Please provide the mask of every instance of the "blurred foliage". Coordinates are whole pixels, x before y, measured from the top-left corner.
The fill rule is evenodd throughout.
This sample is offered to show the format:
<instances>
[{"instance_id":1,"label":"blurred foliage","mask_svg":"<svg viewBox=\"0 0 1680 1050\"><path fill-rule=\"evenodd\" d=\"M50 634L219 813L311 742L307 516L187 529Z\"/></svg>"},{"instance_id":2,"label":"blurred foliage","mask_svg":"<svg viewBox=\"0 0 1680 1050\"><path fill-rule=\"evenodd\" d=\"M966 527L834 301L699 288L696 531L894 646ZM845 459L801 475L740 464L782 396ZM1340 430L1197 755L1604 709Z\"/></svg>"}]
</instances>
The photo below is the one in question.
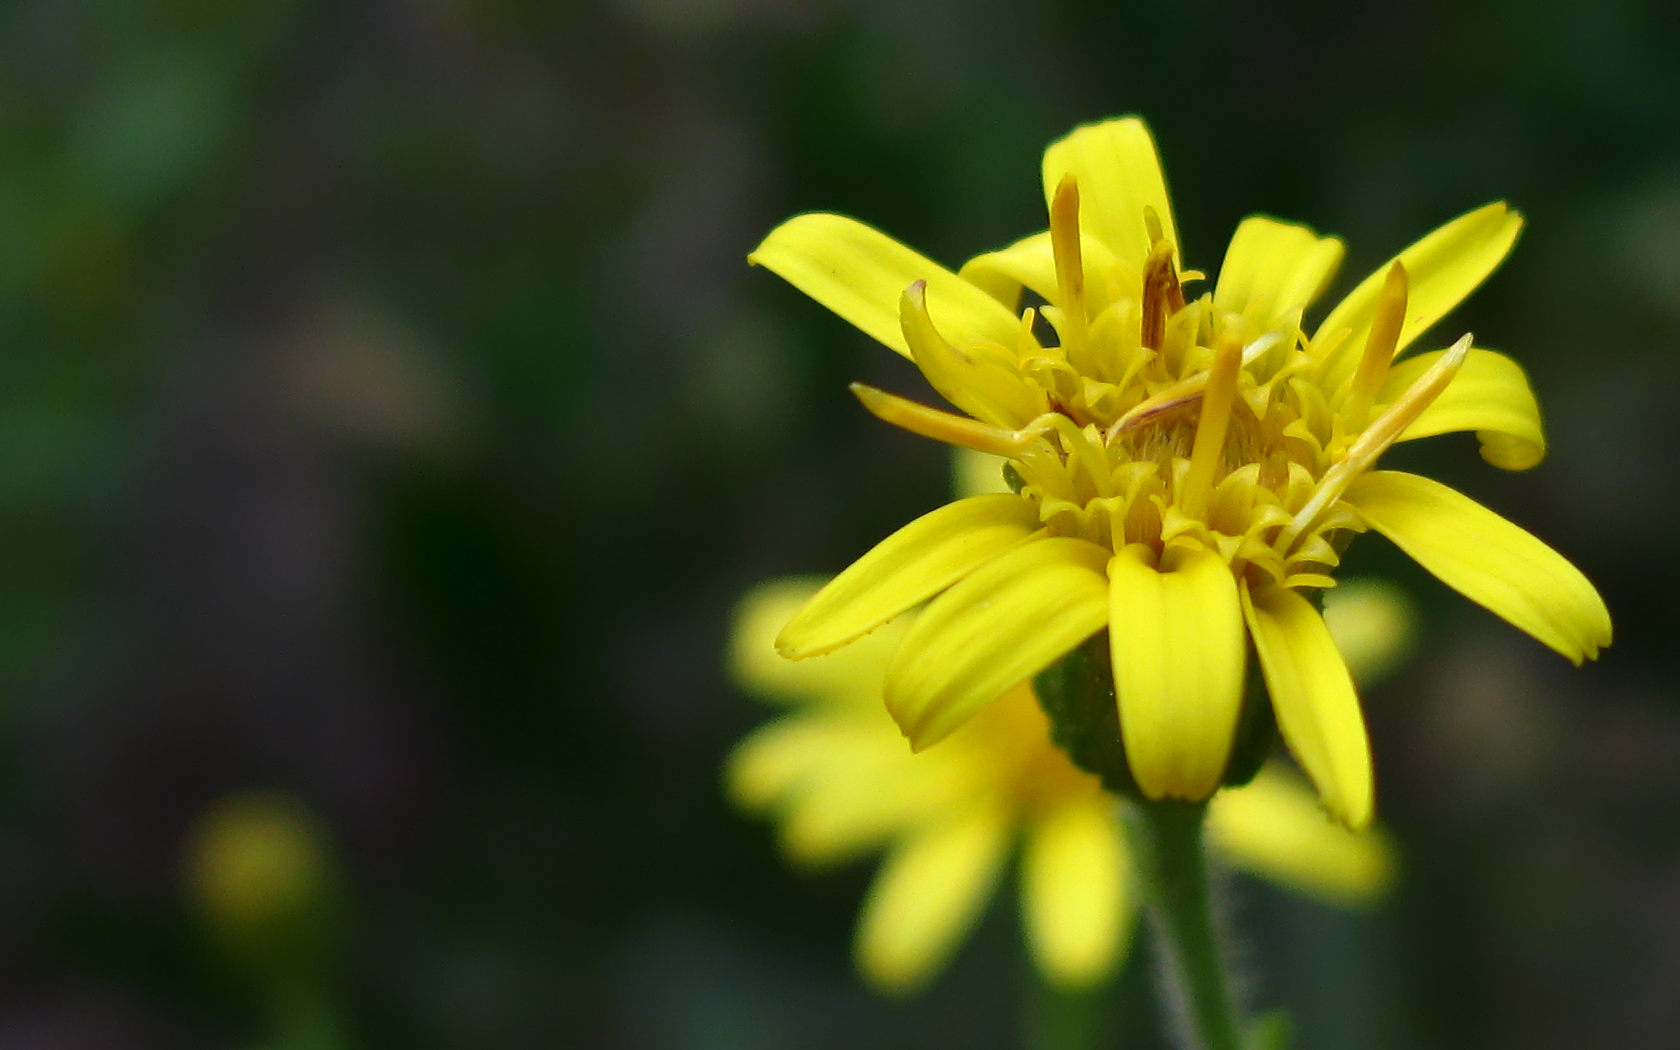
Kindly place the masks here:
<instances>
[{"instance_id":1,"label":"blurred foliage","mask_svg":"<svg viewBox=\"0 0 1680 1050\"><path fill-rule=\"evenodd\" d=\"M183 867L194 822L229 791L282 790L318 815L343 854L342 963L331 998L348 1045L717 1047L1157 1045L1143 963L1094 1000L1065 1000L1035 986L1001 905L939 986L908 1004L873 1000L849 973L847 934L866 870L813 881L783 871L765 830L729 813L716 780L721 754L762 713L722 683L727 608L755 580L834 569L944 493L944 453L872 422L844 391L852 378L927 397L909 369L742 259L773 222L798 209L847 210L950 262L1042 226L1038 152L1077 121L1142 112L1157 130L1192 263L1211 268L1238 217L1264 209L1348 238L1346 285L1433 224L1489 199L1510 198L1531 220L1512 262L1450 322L1525 362L1548 412L1554 454L1536 473L1496 476L1466 439L1404 453L1548 538L1604 587L1620 636L1601 665L1576 673L1420 577L1373 538L1354 545L1349 571L1393 574L1426 604L1418 660L1370 696L1383 810L1409 858L1398 901L1377 917L1344 917L1235 880L1230 907L1251 937L1255 1003L1289 1007L1300 1047L1673 1046L1680 1025L1680 746L1669 468L1680 313L1680 8L1654 2L1091 0L390 0L331 4L294 0L13 0L0 15L0 696L0 1029L39 1047L249 1046L269 1037L260 996L198 933Z\"/></svg>"}]
</instances>

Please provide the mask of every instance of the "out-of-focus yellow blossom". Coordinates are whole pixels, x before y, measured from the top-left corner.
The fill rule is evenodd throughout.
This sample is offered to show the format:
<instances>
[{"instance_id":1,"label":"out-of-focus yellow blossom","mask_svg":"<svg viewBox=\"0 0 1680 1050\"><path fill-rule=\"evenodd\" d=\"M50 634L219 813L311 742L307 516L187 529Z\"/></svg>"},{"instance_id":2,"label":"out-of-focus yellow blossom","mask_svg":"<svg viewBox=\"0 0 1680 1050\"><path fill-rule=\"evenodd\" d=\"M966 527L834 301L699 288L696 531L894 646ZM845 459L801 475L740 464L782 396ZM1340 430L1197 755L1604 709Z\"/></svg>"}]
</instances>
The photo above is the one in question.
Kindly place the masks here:
<instances>
[{"instance_id":1,"label":"out-of-focus yellow blossom","mask_svg":"<svg viewBox=\"0 0 1680 1050\"><path fill-rule=\"evenodd\" d=\"M746 691L793 709L745 738L729 758L726 777L732 798L747 810L776 815L785 852L800 865L822 868L884 848L888 854L870 889L856 930L856 963L873 985L888 992L911 992L934 977L989 901L1005 863L1019 842L1021 849L1021 908L1031 953L1044 978L1061 987L1089 986L1110 974L1124 955L1135 912L1127 849L1115 811L1118 801L1051 744L1047 720L1026 684L1011 689L936 746L913 755L882 703L883 679L894 648L914 618L902 616L854 645L798 664L778 657L772 639L823 581L801 578L771 581L754 590L737 609L731 655L732 675ZM1225 862L1334 903L1357 905L1373 900L1391 880L1392 851L1380 831L1357 836L1327 821L1309 786L1283 765L1271 765L1248 786L1223 792L1210 805L1207 835Z\"/></svg>"},{"instance_id":2,"label":"out-of-focus yellow blossom","mask_svg":"<svg viewBox=\"0 0 1680 1050\"><path fill-rule=\"evenodd\" d=\"M1411 656L1416 635L1414 611L1409 598L1402 589L1389 581L1376 578L1344 580L1324 595L1323 617L1354 677L1361 686L1370 686L1383 679Z\"/></svg>"},{"instance_id":3,"label":"out-of-focus yellow blossom","mask_svg":"<svg viewBox=\"0 0 1680 1050\"><path fill-rule=\"evenodd\" d=\"M282 795L252 791L225 797L201 817L187 841L184 875L190 899L218 944L246 960L283 968L309 964L321 949L334 893L332 864L321 827L301 805Z\"/></svg>"},{"instance_id":4,"label":"out-of-focus yellow blossom","mask_svg":"<svg viewBox=\"0 0 1680 1050\"><path fill-rule=\"evenodd\" d=\"M833 214L802 214L777 227L749 257L913 362L961 417L854 383L862 403L882 419L927 437L1008 458L1016 491L966 497L911 522L821 589L780 632L779 651L800 660L844 647L927 601L889 659L884 686L887 709L918 751L955 733L978 713L1106 629L1126 760L1144 797L1196 801L1212 797L1226 777L1243 708L1250 641L1283 738L1334 816L1354 828L1372 818L1370 749L1352 678L1311 597L1328 587L1347 539L1373 528L1446 583L1579 664L1611 641L1611 620L1595 589L1575 567L1527 532L1434 480L1372 467L1395 441L1473 430L1489 463L1512 471L1536 466L1546 451L1537 404L1520 366L1464 336L1448 349L1399 357L1496 269L1515 242L1523 219L1499 202L1447 222L1365 279L1308 334L1303 314L1328 287L1344 254L1340 240L1260 215L1238 225L1212 291L1193 299L1170 203L1150 132L1133 117L1079 128L1047 149L1042 166L1050 228L950 271L856 220Z\"/></svg>"}]
</instances>

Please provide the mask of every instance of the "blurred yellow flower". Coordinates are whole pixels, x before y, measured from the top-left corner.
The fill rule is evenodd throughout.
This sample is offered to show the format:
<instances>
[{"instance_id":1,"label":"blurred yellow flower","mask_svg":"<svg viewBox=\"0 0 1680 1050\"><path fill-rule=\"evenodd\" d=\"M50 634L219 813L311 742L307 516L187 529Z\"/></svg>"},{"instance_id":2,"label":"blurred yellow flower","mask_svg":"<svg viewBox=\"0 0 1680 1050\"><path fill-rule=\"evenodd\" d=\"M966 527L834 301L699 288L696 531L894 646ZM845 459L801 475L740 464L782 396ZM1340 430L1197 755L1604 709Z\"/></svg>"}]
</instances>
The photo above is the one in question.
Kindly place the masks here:
<instances>
[{"instance_id":1,"label":"blurred yellow flower","mask_svg":"<svg viewBox=\"0 0 1680 1050\"><path fill-rule=\"evenodd\" d=\"M1048 723L1027 685L1015 686L932 749L913 755L882 704L883 679L894 648L914 619L905 615L839 652L792 664L776 654L772 639L823 581L809 578L770 581L753 591L737 609L731 652L732 677L752 694L793 708L740 741L725 770L730 794L745 810L776 815L784 850L796 863L821 868L886 847L889 855L873 882L859 920L855 950L858 967L875 986L888 992L911 992L934 977L989 901L1002 868L1018 840L1022 843L1021 908L1032 956L1045 979L1063 988L1090 985L1109 975L1124 955L1135 911L1126 846L1111 796L1050 743ZM1268 767L1248 786L1220 793L1209 808L1208 835L1224 861L1332 902L1358 906L1382 892L1392 875L1391 849L1380 831L1357 836L1328 822L1309 788L1281 764ZM1404 605L1382 615L1403 633Z\"/></svg>"},{"instance_id":2,"label":"blurred yellow flower","mask_svg":"<svg viewBox=\"0 0 1680 1050\"><path fill-rule=\"evenodd\" d=\"M271 966L289 967L314 965L330 938L331 907L334 894L334 869L323 831L306 809L286 796L264 792L245 792L224 797L198 820L186 844L184 876L190 899L219 945L245 959Z\"/></svg>"},{"instance_id":3,"label":"blurred yellow flower","mask_svg":"<svg viewBox=\"0 0 1680 1050\"><path fill-rule=\"evenodd\" d=\"M315 908L325 892L328 866L319 830L301 808L282 796L255 793L230 796L205 815L195 829L188 849L187 878L197 902L211 924L230 931L250 929L293 921L302 913Z\"/></svg>"},{"instance_id":4,"label":"blurred yellow flower","mask_svg":"<svg viewBox=\"0 0 1680 1050\"><path fill-rule=\"evenodd\" d=\"M750 257L917 365L933 387L966 415L952 415L855 383L854 392L880 418L930 438L1007 457L1016 491L963 498L916 520L875 547L821 590L781 631L780 652L800 660L851 644L905 611L929 601L892 656L884 683L887 708L918 751L933 744L1106 628L1129 772L1147 799L1206 800L1224 781L1243 705L1250 639L1283 737L1333 815L1353 828L1370 821L1373 795L1369 745L1353 682L1315 604L1351 534L1374 528L1455 589L1579 664L1611 641L1609 613L1581 572L1529 533L1430 478L1370 468L1395 441L1474 430L1489 463L1513 471L1537 465L1546 451L1537 404L1519 365L1462 337L1450 349L1397 358L1500 265L1523 223L1503 202L1481 207L1438 228L1364 280L1308 335L1302 314L1327 288L1344 254L1340 240L1260 215L1238 225L1212 292L1189 299L1176 227L1153 141L1143 122L1130 117L1079 128L1047 149L1042 166L1050 229L949 271L859 221L833 214L802 214L777 227Z\"/></svg>"}]
</instances>

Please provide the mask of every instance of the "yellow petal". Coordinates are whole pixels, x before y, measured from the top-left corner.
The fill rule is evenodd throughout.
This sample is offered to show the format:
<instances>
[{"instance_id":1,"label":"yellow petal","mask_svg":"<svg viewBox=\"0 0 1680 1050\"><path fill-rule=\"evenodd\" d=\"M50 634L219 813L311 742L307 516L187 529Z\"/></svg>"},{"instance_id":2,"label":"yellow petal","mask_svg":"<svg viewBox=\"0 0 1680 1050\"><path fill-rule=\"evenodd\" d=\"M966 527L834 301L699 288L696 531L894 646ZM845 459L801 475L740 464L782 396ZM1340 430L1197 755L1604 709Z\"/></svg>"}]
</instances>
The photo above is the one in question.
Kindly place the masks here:
<instances>
[{"instance_id":1,"label":"yellow petal","mask_svg":"<svg viewBox=\"0 0 1680 1050\"><path fill-rule=\"evenodd\" d=\"M1025 540L1039 528L1036 511L1029 502L1013 495L989 495L960 500L922 516L885 539L819 591L782 630L775 643L785 656L797 660L827 652L853 641L928 598Z\"/></svg>"},{"instance_id":2,"label":"yellow petal","mask_svg":"<svg viewBox=\"0 0 1680 1050\"><path fill-rule=\"evenodd\" d=\"M974 768L973 755L959 750L914 757L891 721L878 709L879 717L866 723L854 723L826 741L827 751L810 759L805 771L784 796L781 843L791 860L808 867L826 867L872 851L905 828L966 804L984 770Z\"/></svg>"},{"instance_id":3,"label":"yellow petal","mask_svg":"<svg viewBox=\"0 0 1680 1050\"><path fill-rule=\"evenodd\" d=\"M736 805L750 812L764 812L775 806L814 768L820 757L844 738L844 728L835 722L799 717L786 717L763 725L738 742L725 762L724 775L728 794Z\"/></svg>"},{"instance_id":4,"label":"yellow petal","mask_svg":"<svg viewBox=\"0 0 1680 1050\"><path fill-rule=\"evenodd\" d=\"M879 703L885 669L908 624L897 619L852 644L825 655L797 661L781 656L774 643L779 632L828 580L822 577L790 577L766 581L749 592L735 607L730 638L728 665L733 681L745 692L772 702Z\"/></svg>"},{"instance_id":5,"label":"yellow petal","mask_svg":"<svg viewBox=\"0 0 1680 1050\"><path fill-rule=\"evenodd\" d=\"M783 222L747 257L750 264L764 266L873 338L907 357L911 354L899 326L899 296L914 281L925 280L930 314L944 337L959 346L981 338L1012 347L1018 335L1019 319L989 294L877 230L848 217L827 213L806 213Z\"/></svg>"},{"instance_id":6,"label":"yellow petal","mask_svg":"<svg viewBox=\"0 0 1680 1050\"><path fill-rule=\"evenodd\" d=\"M926 756L913 756L876 695L875 703L867 708L801 713L779 719L753 731L732 750L724 769L730 800L749 813L774 813L780 824L780 842L789 859L802 866L821 869L876 849L908 827L919 825L971 800L979 783L996 774L978 761L984 753L958 747L941 749Z\"/></svg>"},{"instance_id":7,"label":"yellow petal","mask_svg":"<svg viewBox=\"0 0 1680 1050\"><path fill-rule=\"evenodd\" d=\"M1227 764L1243 697L1245 650L1242 615L1234 577L1221 557L1202 547L1168 553L1178 561L1167 571L1158 571L1150 548L1136 543L1123 549L1108 566L1110 639L1122 736L1130 768L1141 790L1151 799L1203 800L1217 791Z\"/></svg>"},{"instance_id":8,"label":"yellow petal","mask_svg":"<svg viewBox=\"0 0 1680 1050\"><path fill-rule=\"evenodd\" d=\"M1481 443L1481 454L1488 463L1506 470L1527 470L1539 464L1547 451L1538 404L1521 366L1507 356L1489 350L1472 348L1459 373L1398 439L1404 441L1457 431L1475 431ZM1445 352L1437 351L1410 358L1393 366L1376 401L1385 405L1398 397Z\"/></svg>"},{"instance_id":9,"label":"yellow petal","mask_svg":"<svg viewBox=\"0 0 1680 1050\"><path fill-rule=\"evenodd\" d=\"M927 309L924 283L918 282L907 288L900 298L901 328L916 364L930 384L953 405L983 421L1015 430L1045 412L1048 406L1043 392L1023 380L1015 366L1013 352L997 348L995 353L959 350L946 341L932 321Z\"/></svg>"},{"instance_id":10,"label":"yellow petal","mask_svg":"<svg viewBox=\"0 0 1680 1050\"><path fill-rule=\"evenodd\" d=\"M909 993L926 984L939 970L979 916L992 893L1008 843L1008 819L1000 806L980 805L947 822L917 832L896 847L874 879L860 917L854 950L860 971L881 990L897 994Z\"/></svg>"},{"instance_id":11,"label":"yellow petal","mask_svg":"<svg viewBox=\"0 0 1680 1050\"><path fill-rule=\"evenodd\" d=\"M1006 248L971 258L959 271L959 276L987 290L1008 308L1016 309L1023 286L1049 302L1059 303L1060 292L1050 232L1045 231L1023 238ZM1122 267L1105 244L1088 234L1080 237L1087 311L1094 317L1110 303L1109 287L1111 279L1119 285L1118 291L1135 297L1141 294L1140 279L1136 269Z\"/></svg>"},{"instance_id":12,"label":"yellow petal","mask_svg":"<svg viewBox=\"0 0 1680 1050\"><path fill-rule=\"evenodd\" d=\"M953 490L960 496L1007 493L1011 491L1003 470L1009 462L1008 458L966 448L952 448L951 461Z\"/></svg>"},{"instance_id":13,"label":"yellow petal","mask_svg":"<svg viewBox=\"0 0 1680 1050\"><path fill-rule=\"evenodd\" d=\"M1178 246L1171 206L1154 142L1144 122L1133 116L1080 127L1048 148L1042 164L1043 184L1047 202L1052 200L1063 177L1071 172L1078 180L1081 208L1081 229L1095 233L1118 259L1140 273L1152 246L1144 217L1144 208L1153 209L1160 221L1164 238Z\"/></svg>"},{"instance_id":14,"label":"yellow petal","mask_svg":"<svg viewBox=\"0 0 1680 1050\"><path fill-rule=\"evenodd\" d=\"M1095 793L1055 806L1030 825L1022 863L1022 896L1023 918L1032 955L1041 972L1051 984L1070 989L1090 987L1112 974L1126 946L1134 913L1130 889L1130 865L1110 795Z\"/></svg>"},{"instance_id":15,"label":"yellow petal","mask_svg":"<svg viewBox=\"0 0 1680 1050\"><path fill-rule=\"evenodd\" d=\"M1358 688L1368 688L1382 680L1410 656L1416 636L1416 613L1412 601L1405 591L1389 581L1377 578L1344 578L1323 594L1323 618Z\"/></svg>"},{"instance_id":16,"label":"yellow petal","mask_svg":"<svg viewBox=\"0 0 1680 1050\"><path fill-rule=\"evenodd\" d=\"M1375 530L1383 534L1437 578L1578 664L1611 642L1612 630L1608 611L1593 585L1566 559L1524 530L1445 485L1420 476L1386 471L1368 473L1351 484L1344 497Z\"/></svg>"},{"instance_id":17,"label":"yellow petal","mask_svg":"<svg viewBox=\"0 0 1680 1050\"><path fill-rule=\"evenodd\" d=\"M1051 239L1047 230L1021 239L1006 248L976 256L967 261L959 271L959 276L987 290L1004 305L1013 310L1017 309L1022 287L1028 288L1048 302L1053 302L1058 290Z\"/></svg>"},{"instance_id":18,"label":"yellow petal","mask_svg":"<svg viewBox=\"0 0 1680 1050\"><path fill-rule=\"evenodd\" d=\"M1002 427L966 416L949 413L855 381L848 386L866 410L884 422L920 436L958 447L1012 457L1020 454L1036 433Z\"/></svg>"},{"instance_id":19,"label":"yellow petal","mask_svg":"<svg viewBox=\"0 0 1680 1050\"><path fill-rule=\"evenodd\" d=\"M1340 264L1345 252L1342 241L1333 237L1320 238L1305 226L1283 222L1263 216L1245 218L1234 233L1220 271L1214 301L1220 311L1243 313L1258 301L1266 306L1262 325L1306 307L1323 293Z\"/></svg>"},{"instance_id":20,"label":"yellow petal","mask_svg":"<svg viewBox=\"0 0 1680 1050\"><path fill-rule=\"evenodd\" d=\"M1404 264L1410 280L1408 306L1396 349L1397 354L1462 301L1494 271L1509 252L1524 222L1521 215L1500 202L1481 207L1443 225L1400 253L1396 258ZM1328 390L1350 375L1364 347L1393 259L1376 269L1330 313L1314 334L1314 343L1345 328L1350 334L1340 341L1333 360L1325 363Z\"/></svg>"},{"instance_id":21,"label":"yellow petal","mask_svg":"<svg viewBox=\"0 0 1680 1050\"><path fill-rule=\"evenodd\" d=\"M888 668L885 691L887 707L917 752L939 742L985 705L1058 660L1103 627L1108 615L1107 583L1102 570L1109 554L1095 544L1072 538L1040 538L998 557L945 592L917 617Z\"/></svg>"},{"instance_id":22,"label":"yellow petal","mask_svg":"<svg viewBox=\"0 0 1680 1050\"><path fill-rule=\"evenodd\" d=\"M1247 786L1221 792L1209 806L1206 826L1210 842L1227 863L1303 893L1334 903L1357 908L1375 902L1392 884L1395 865L1393 844L1379 827L1357 834L1329 822L1310 787L1280 765L1270 764Z\"/></svg>"},{"instance_id":23,"label":"yellow petal","mask_svg":"<svg viewBox=\"0 0 1680 1050\"><path fill-rule=\"evenodd\" d=\"M1244 609L1282 736L1318 790L1331 814L1352 829L1362 829L1369 823L1372 810L1372 772L1368 738L1351 677L1322 618L1306 599L1292 590L1267 582L1242 587Z\"/></svg>"}]
</instances>

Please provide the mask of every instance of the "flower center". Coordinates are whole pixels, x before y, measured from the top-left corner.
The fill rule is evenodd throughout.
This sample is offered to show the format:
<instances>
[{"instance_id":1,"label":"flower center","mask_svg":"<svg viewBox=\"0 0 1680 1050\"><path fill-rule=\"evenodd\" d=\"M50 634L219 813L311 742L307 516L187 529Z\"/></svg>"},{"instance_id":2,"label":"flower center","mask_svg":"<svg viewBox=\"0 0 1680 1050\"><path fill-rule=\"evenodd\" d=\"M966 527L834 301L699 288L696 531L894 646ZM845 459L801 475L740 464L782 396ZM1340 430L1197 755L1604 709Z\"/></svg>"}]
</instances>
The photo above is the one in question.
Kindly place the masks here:
<instances>
[{"instance_id":1,"label":"flower center","mask_svg":"<svg viewBox=\"0 0 1680 1050\"><path fill-rule=\"evenodd\" d=\"M1397 342L1407 300L1407 275L1398 262L1391 271L1355 373L1331 389L1321 372L1326 347L1309 344L1296 313L1277 314L1260 299L1240 313L1217 309L1210 293L1187 301L1183 285L1204 275L1177 269L1175 248L1147 208L1143 223L1154 241L1141 270L1133 269L1080 232L1078 184L1068 175L1050 202L1050 233L1057 285L1054 300L1023 312L1016 348L981 341L961 348L946 344L927 314L923 284L912 285L900 303L904 330L919 367L943 394L977 418L964 419L854 384L868 409L887 421L933 438L1013 459L1021 496L1033 502L1049 535L1083 538L1117 553L1130 544L1145 544L1159 560L1186 543L1214 550L1238 573L1251 566L1287 586L1328 586L1337 558L1334 533L1364 528L1357 514L1337 501L1349 482L1372 463L1454 376L1468 351L1468 336L1389 406L1375 405ZM1046 346L1033 334L1041 312L1059 341Z\"/></svg>"}]
</instances>

